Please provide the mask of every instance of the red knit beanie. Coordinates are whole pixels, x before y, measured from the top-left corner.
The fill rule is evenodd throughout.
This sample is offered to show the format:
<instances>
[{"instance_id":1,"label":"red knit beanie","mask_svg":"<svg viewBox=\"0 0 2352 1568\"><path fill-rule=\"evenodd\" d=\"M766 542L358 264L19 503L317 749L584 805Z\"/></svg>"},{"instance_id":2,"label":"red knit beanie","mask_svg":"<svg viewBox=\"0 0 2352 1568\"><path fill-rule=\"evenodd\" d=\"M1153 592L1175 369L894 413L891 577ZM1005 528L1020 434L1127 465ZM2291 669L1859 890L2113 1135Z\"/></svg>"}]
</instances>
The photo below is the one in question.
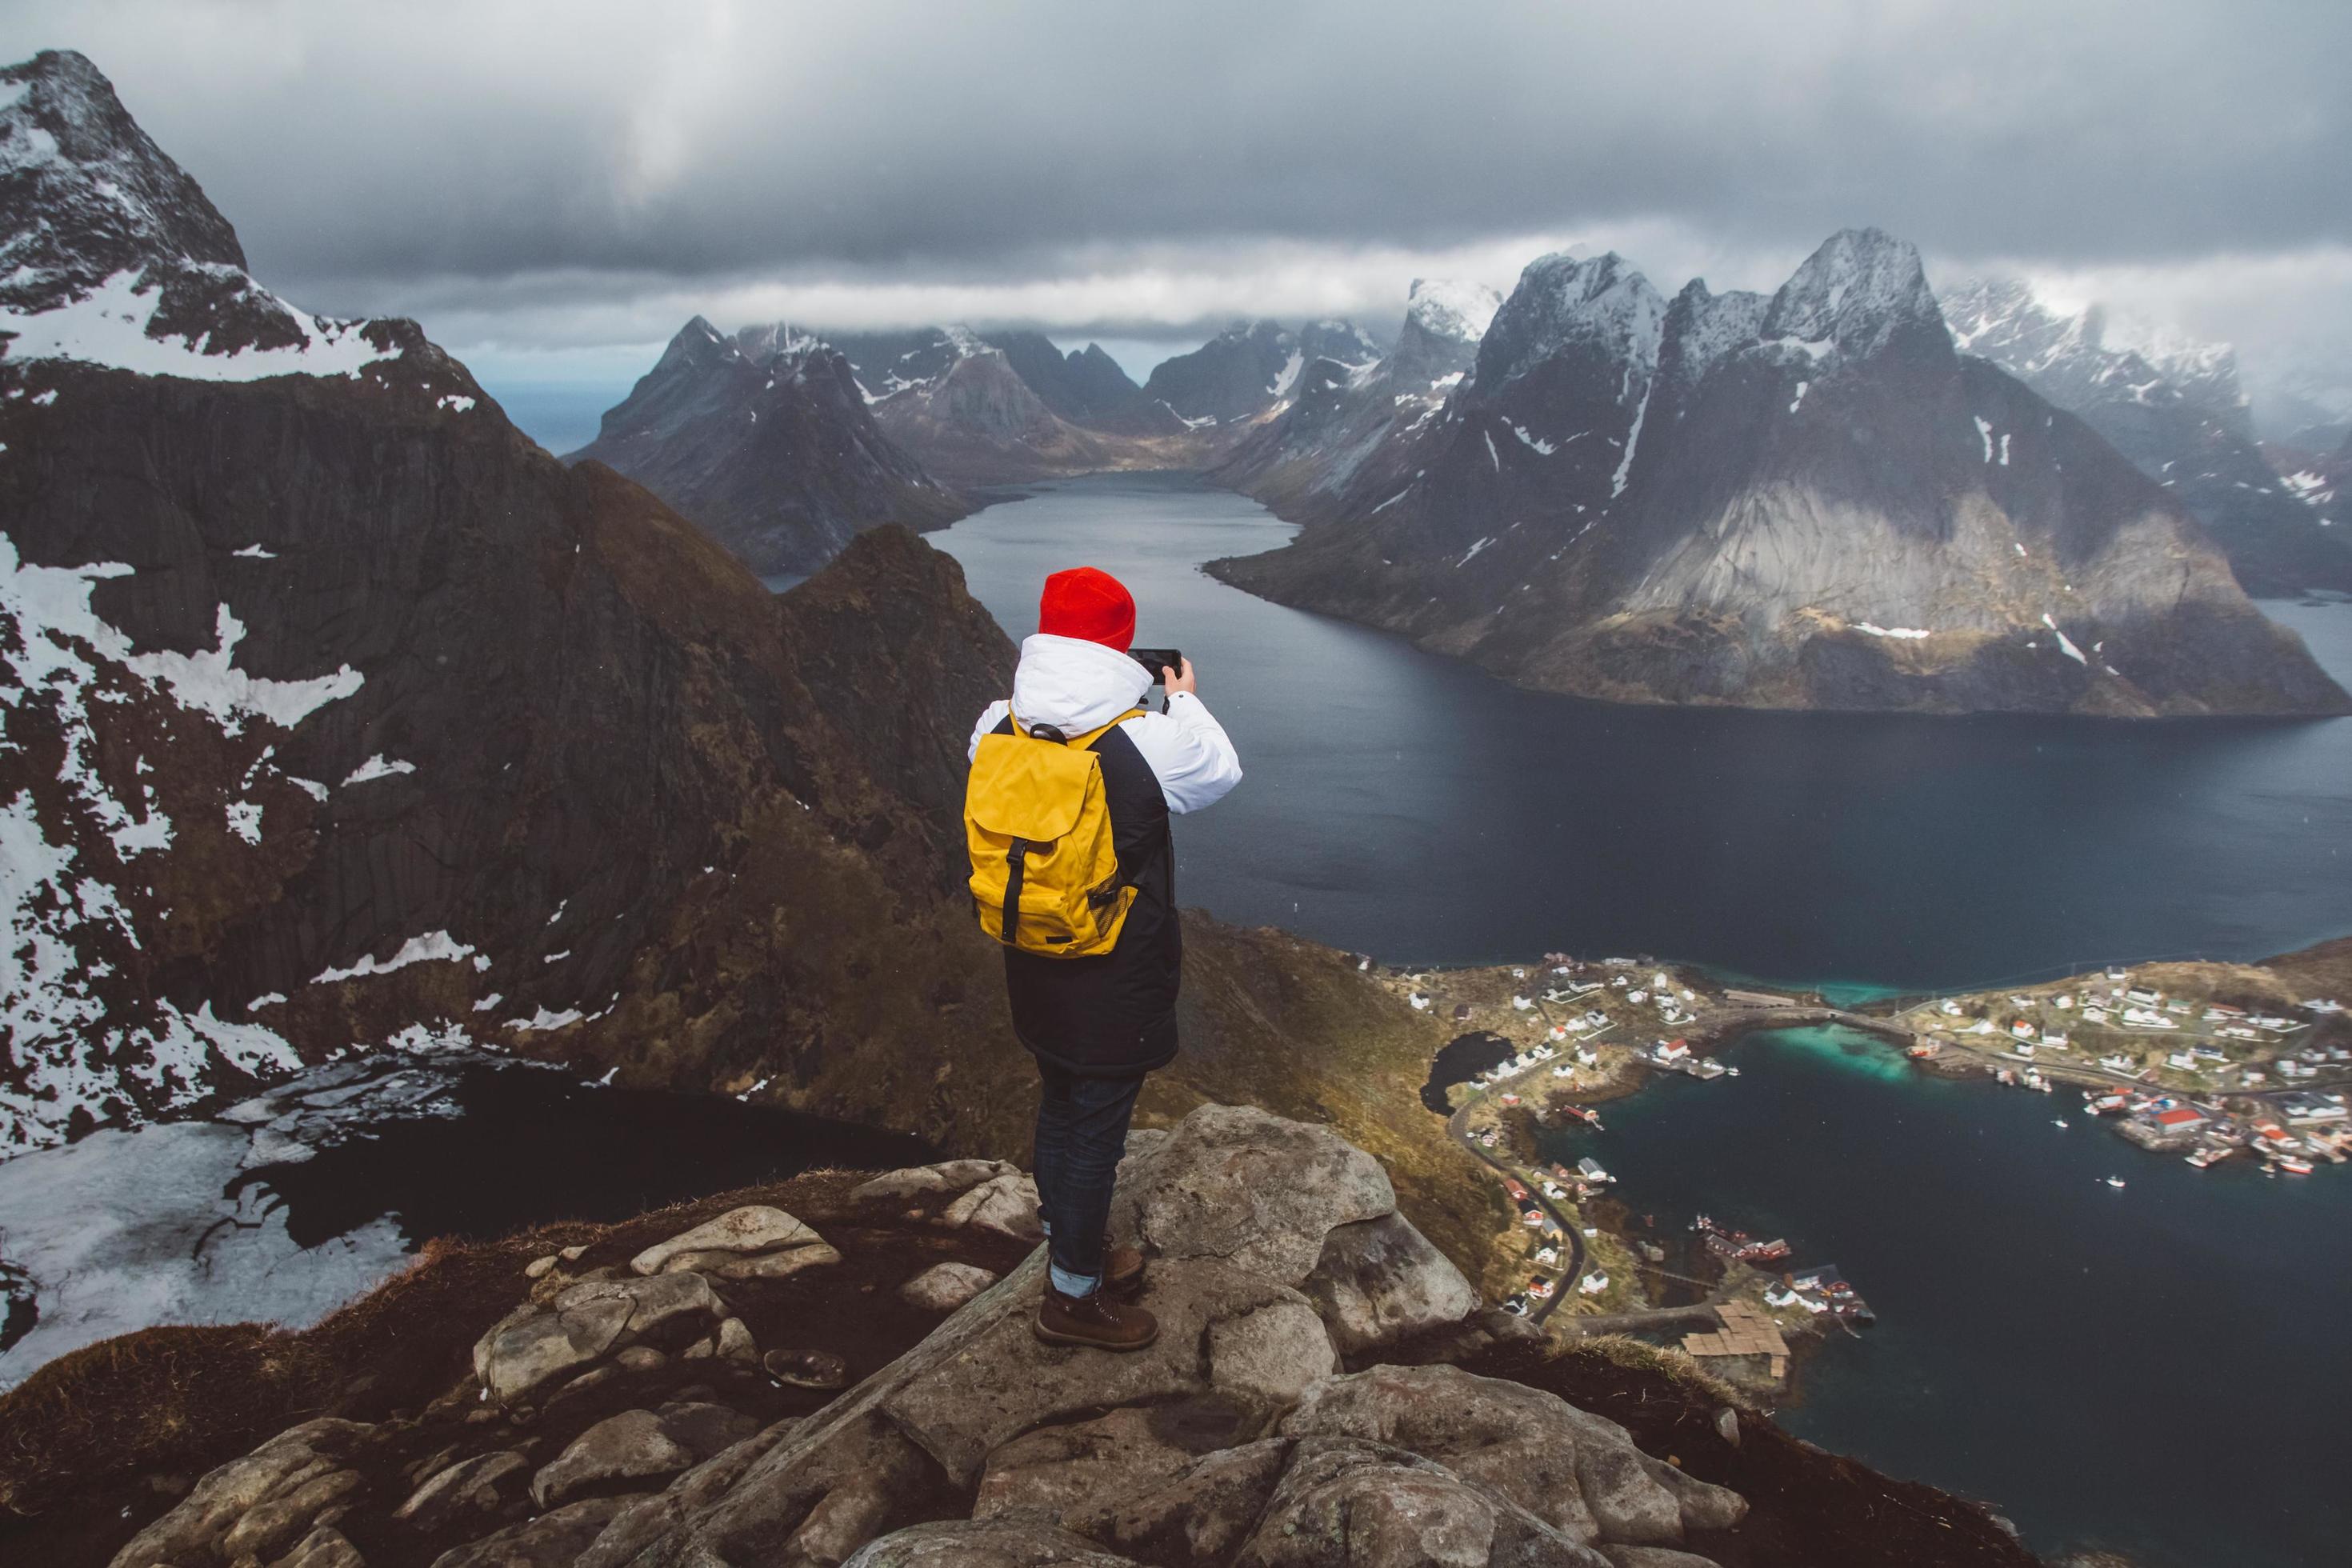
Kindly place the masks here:
<instances>
[{"instance_id":1,"label":"red knit beanie","mask_svg":"<svg viewBox=\"0 0 2352 1568\"><path fill-rule=\"evenodd\" d=\"M1128 590L1115 578L1094 567L1080 567L1055 573L1045 580L1040 607L1039 629L1040 633L1092 641L1124 653L1132 642L1136 621L1135 605Z\"/></svg>"}]
</instances>

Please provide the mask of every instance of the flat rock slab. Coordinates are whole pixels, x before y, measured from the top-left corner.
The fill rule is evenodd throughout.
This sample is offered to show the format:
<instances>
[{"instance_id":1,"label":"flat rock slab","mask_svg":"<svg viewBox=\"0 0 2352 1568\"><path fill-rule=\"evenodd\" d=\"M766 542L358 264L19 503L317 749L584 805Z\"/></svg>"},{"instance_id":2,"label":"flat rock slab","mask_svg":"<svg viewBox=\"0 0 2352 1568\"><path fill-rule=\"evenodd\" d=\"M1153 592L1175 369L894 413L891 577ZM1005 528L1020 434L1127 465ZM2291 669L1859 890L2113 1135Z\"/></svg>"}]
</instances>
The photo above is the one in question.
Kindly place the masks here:
<instances>
[{"instance_id":1,"label":"flat rock slab","mask_svg":"<svg viewBox=\"0 0 2352 1568\"><path fill-rule=\"evenodd\" d=\"M964 1263L943 1262L925 1270L899 1287L900 1299L919 1310L944 1313L957 1310L998 1281L1000 1277L992 1271Z\"/></svg>"},{"instance_id":2,"label":"flat rock slab","mask_svg":"<svg viewBox=\"0 0 2352 1568\"><path fill-rule=\"evenodd\" d=\"M784 1211L769 1205L744 1205L646 1249L631 1259L630 1268L641 1277L662 1273L677 1255L701 1253L737 1255L772 1252L821 1244L824 1238L813 1228Z\"/></svg>"},{"instance_id":3,"label":"flat rock slab","mask_svg":"<svg viewBox=\"0 0 2352 1568\"><path fill-rule=\"evenodd\" d=\"M392 1516L425 1532L436 1532L465 1517L496 1514L526 1491L531 1466L522 1454L509 1450L495 1450L449 1465L425 1479Z\"/></svg>"},{"instance_id":4,"label":"flat rock slab","mask_svg":"<svg viewBox=\"0 0 2352 1568\"><path fill-rule=\"evenodd\" d=\"M1236 1568L1607 1568L1607 1560L1501 1496L1432 1461L1397 1449L1345 1438L1317 1437L1302 1440L1254 1533L1235 1561Z\"/></svg>"},{"instance_id":5,"label":"flat rock slab","mask_svg":"<svg viewBox=\"0 0 2352 1568\"><path fill-rule=\"evenodd\" d=\"M1019 1173L1017 1167L1002 1161L969 1159L901 1169L877 1176L850 1190L851 1201L899 1203L918 1196L958 1194L1000 1176Z\"/></svg>"},{"instance_id":6,"label":"flat rock slab","mask_svg":"<svg viewBox=\"0 0 2352 1568\"><path fill-rule=\"evenodd\" d=\"M369 1425L322 1417L290 1428L253 1451L206 1474L180 1503L138 1533L112 1560L112 1568L156 1568L212 1562L224 1537L256 1510L287 1499L315 1481L341 1470L342 1463L374 1429ZM299 1542L299 1531L288 1542Z\"/></svg>"}]
</instances>

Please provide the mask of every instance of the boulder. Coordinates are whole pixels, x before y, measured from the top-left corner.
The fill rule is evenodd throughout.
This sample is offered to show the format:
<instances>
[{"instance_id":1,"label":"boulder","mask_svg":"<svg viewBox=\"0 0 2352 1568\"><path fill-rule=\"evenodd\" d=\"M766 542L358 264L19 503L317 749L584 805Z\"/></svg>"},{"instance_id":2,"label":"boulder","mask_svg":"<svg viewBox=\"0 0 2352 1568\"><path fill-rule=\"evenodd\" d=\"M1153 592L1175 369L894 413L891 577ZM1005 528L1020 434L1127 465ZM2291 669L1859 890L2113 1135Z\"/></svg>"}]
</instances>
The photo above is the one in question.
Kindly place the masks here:
<instances>
[{"instance_id":1,"label":"boulder","mask_svg":"<svg viewBox=\"0 0 2352 1568\"><path fill-rule=\"evenodd\" d=\"M112 1558L113 1568L162 1568L167 1564L194 1564L213 1561L224 1536L256 1509L289 1497L313 1481L339 1471L373 1429L369 1425L322 1417L290 1428L246 1456L208 1472L181 1502L142 1530ZM289 1544L301 1540L310 1521L288 1540Z\"/></svg>"},{"instance_id":2,"label":"boulder","mask_svg":"<svg viewBox=\"0 0 2352 1568\"><path fill-rule=\"evenodd\" d=\"M570 1568L630 1500L608 1496L575 1502L498 1531L479 1541L447 1551L433 1561L432 1568Z\"/></svg>"},{"instance_id":3,"label":"boulder","mask_svg":"<svg viewBox=\"0 0 2352 1568\"><path fill-rule=\"evenodd\" d=\"M1043 1238L1039 1198L1033 1176L1015 1171L993 1177L964 1193L943 1213L942 1221L950 1229L968 1227L1002 1235L1013 1239L1034 1242Z\"/></svg>"},{"instance_id":4,"label":"boulder","mask_svg":"<svg viewBox=\"0 0 2352 1568\"><path fill-rule=\"evenodd\" d=\"M532 1478L530 1491L535 1505L543 1510L562 1504L592 1489L610 1487L610 1483L670 1476L697 1463L697 1455L665 1432L659 1416L647 1409L620 1412L591 1426Z\"/></svg>"},{"instance_id":5,"label":"boulder","mask_svg":"<svg viewBox=\"0 0 2352 1568\"><path fill-rule=\"evenodd\" d=\"M1425 1458L1390 1447L1349 1438L1320 1436L1302 1440L1254 1532L1234 1562L1238 1568L1608 1568L1606 1560L1499 1494Z\"/></svg>"},{"instance_id":6,"label":"boulder","mask_svg":"<svg viewBox=\"0 0 2352 1568\"><path fill-rule=\"evenodd\" d=\"M1683 1551L1654 1546L1603 1544L1597 1548L1614 1568L1719 1568L1712 1560Z\"/></svg>"},{"instance_id":7,"label":"boulder","mask_svg":"<svg viewBox=\"0 0 2352 1568\"><path fill-rule=\"evenodd\" d=\"M1212 1323L1207 1341L1211 1384L1223 1392L1248 1395L1268 1409L1286 1409L1295 1405L1309 1385L1339 1370L1338 1357L1322 1320L1305 1298L1276 1300L1255 1310Z\"/></svg>"},{"instance_id":8,"label":"boulder","mask_svg":"<svg viewBox=\"0 0 2352 1568\"><path fill-rule=\"evenodd\" d=\"M549 1307L526 1306L495 1326L478 1342L473 1353L477 1375L500 1403L509 1406L648 1335L667 1331L678 1321L716 1323L724 1314L707 1279L698 1274L684 1273L644 1279L618 1279L582 1281L562 1290Z\"/></svg>"},{"instance_id":9,"label":"boulder","mask_svg":"<svg viewBox=\"0 0 2352 1568\"><path fill-rule=\"evenodd\" d=\"M1218 1258L1293 1287L1311 1275L1334 1226L1381 1218L1396 1211L1393 1190L1379 1162L1328 1130L1286 1121L1254 1108L1211 1105L1192 1111L1169 1137L1123 1163L1111 1228L1114 1235L1134 1237L1162 1259Z\"/></svg>"},{"instance_id":10,"label":"boulder","mask_svg":"<svg viewBox=\"0 0 2352 1568\"><path fill-rule=\"evenodd\" d=\"M716 1353L723 1359L747 1363L757 1363L760 1358L758 1348L751 1330L741 1319L730 1316L719 1324L716 1341Z\"/></svg>"},{"instance_id":11,"label":"boulder","mask_svg":"<svg viewBox=\"0 0 2352 1568\"><path fill-rule=\"evenodd\" d=\"M841 1262L843 1257L832 1245L818 1243L770 1253L749 1254L701 1251L673 1256L666 1267L674 1271L688 1269L722 1279L778 1279L811 1268L828 1266Z\"/></svg>"},{"instance_id":12,"label":"boulder","mask_svg":"<svg viewBox=\"0 0 2352 1568\"><path fill-rule=\"evenodd\" d=\"M960 1262L943 1262L927 1269L903 1284L898 1291L901 1300L919 1310L945 1313L958 1310L998 1280L999 1276L989 1270Z\"/></svg>"},{"instance_id":13,"label":"boulder","mask_svg":"<svg viewBox=\"0 0 2352 1568\"><path fill-rule=\"evenodd\" d=\"M364 1479L356 1469L332 1469L286 1487L254 1506L223 1533L217 1550L230 1563L273 1558L291 1549L320 1524L332 1524L348 1507L348 1500L365 1486Z\"/></svg>"},{"instance_id":14,"label":"boulder","mask_svg":"<svg viewBox=\"0 0 2352 1568\"><path fill-rule=\"evenodd\" d=\"M1317 1309L1342 1356L1356 1356L1394 1345L1410 1338L1462 1322L1479 1308L1478 1293L1460 1271L1400 1213L1336 1226L1328 1235L1313 1270L1300 1289Z\"/></svg>"},{"instance_id":15,"label":"boulder","mask_svg":"<svg viewBox=\"0 0 2352 1568\"><path fill-rule=\"evenodd\" d=\"M1132 1559L1109 1553L1087 1540L1048 1525L1006 1521L943 1521L910 1527L870 1542L850 1558L845 1568L1139 1568Z\"/></svg>"},{"instance_id":16,"label":"boulder","mask_svg":"<svg viewBox=\"0 0 2352 1568\"><path fill-rule=\"evenodd\" d=\"M672 1268L672 1260L681 1254L707 1253L732 1256L776 1252L822 1244L824 1238L809 1226L782 1210L767 1205L746 1205L732 1210L645 1250L631 1259L630 1268L639 1276L652 1276Z\"/></svg>"},{"instance_id":17,"label":"boulder","mask_svg":"<svg viewBox=\"0 0 2352 1568\"><path fill-rule=\"evenodd\" d=\"M461 1519L499 1513L526 1492L530 1465L521 1453L509 1450L496 1450L446 1466L426 1479L394 1512L393 1517L430 1534Z\"/></svg>"},{"instance_id":18,"label":"boulder","mask_svg":"<svg viewBox=\"0 0 2352 1568\"><path fill-rule=\"evenodd\" d=\"M1685 1529L1724 1529L1744 1515L1746 1503L1734 1493L1698 1481L1641 1453L1622 1428L1540 1390L1439 1366L1384 1366L1328 1381L1308 1391L1281 1427L1288 1436L1343 1436L1392 1446L1428 1458L1516 1502L1571 1540L1642 1544L1680 1542Z\"/></svg>"},{"instance_id":19,"label":"boulder","mask_svg":"<svg viewBox=\"0 0 2352 1568\"><path fill-rule=\"evenodd\" d=\"M321 1526L303 1538L292 1551L270 1563L267 1568L365 1568L362 1556L348 1539L331 1526Z\"/></svg>"},{"instance_id":20,"label":"boulder","mask_svg":"<svg viewBox=\"0 0 2352 1568\"><path fill-rule=\"evenodd\" d=\"M790 1437L800 1423L792 1418L753 1434L679 1476L660 1492L635 1500L608 1523L593 1548L598 1562L629 1563L647 1545L676 1528L682 1520L716 1501L732 1487L754 1461Z\"/></svg>"},{"instance_id":21,"label":"boulder","mask_svg":"<svg viewBox=\"0 0 2352 1568\"><path fill-rule=\"evenodd\" d=\"M1018 1168L1002 1161L966 1159L897 1170L874 1178L851 1190L850 1200L902 1203L910 1198L933 1194L958 1194L1002 1175L1018 1173Z\"/></svg>"}]
</instances>

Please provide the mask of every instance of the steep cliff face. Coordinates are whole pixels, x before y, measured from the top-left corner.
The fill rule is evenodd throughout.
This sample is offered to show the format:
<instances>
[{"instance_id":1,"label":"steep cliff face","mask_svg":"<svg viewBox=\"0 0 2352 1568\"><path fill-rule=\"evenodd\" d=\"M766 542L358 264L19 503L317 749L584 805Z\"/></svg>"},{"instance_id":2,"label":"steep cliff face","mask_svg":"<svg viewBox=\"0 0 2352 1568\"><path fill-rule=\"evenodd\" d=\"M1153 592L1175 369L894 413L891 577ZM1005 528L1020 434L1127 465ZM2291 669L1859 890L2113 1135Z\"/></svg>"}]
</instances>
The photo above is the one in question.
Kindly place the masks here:
<instances>
[{"instance_id":1,"label":"steep cliff face","mask_svg":"<svg viewBox=\"0 0 2352 1568\"><path fill-rule=\"evenodd\" d=\"M1405 484L1385 499L1353 495L1345 514L1274 554L1217 563L1218 575L1268 596L1386 626L1540 688L1620 700L1926 711L2028 710L2124 715L2344 711L2347 701L2294 637L2260 616L2197 521L2088 427L1988 363L1958 354L1912 247L1872 229L1832 236L1774 296L1714 295L1695 282L1670 306L1621 258L1547 258L1530 266L1483 338L1474 372L1415 442Z\"/></svg>"},{"instance_id":2,"label":"steep cliff face","mask_svg":"<svg viewBox=\"0 0 2352 1568\"><path fill-rule=\"evenodd\" d=\"M9 307L0 378L0 706L10 958L0 977L9 1048L0 1070L0 1153L156 1114L342 1053L472 1043L683 1089L742 1090L862 1118L925 1124L949 1143L1012 1137L1019 1120L985 1084L961 1093L957 1072L1012 1066L986 954L950 890L952 783L969 716L1004 686L1012 650L947 560L898 530L861 537L825 577L782 600L655 496L595 462L565 468L520 436L465 371L405 322L323 322L277 301L226 262L169 248L187 236L224 255L235 238L209 210L152 215L131 236L75 227L102 184L187 196L194 187L129 124L88 62L52 55L12 72L9 143L50 148L36 207L11 209L12 234L58 283ZM887 606L851 637L845 603Z\"/></svg>"},{"instance_id":3,"label":"steep cliff face","mask_svg":"<svg viewBox=\"0 0 2352 1568\"><path fill-rule=\"evenodd\" d=\"M1285 518L1310 524L1371 511L1400 489L1418 462L1419 442L1475 361L1478 343L1501 300L1483 285L1416 279L1397 344L1387 356L1350 362L1331 356L1316 358L1303 370L1287 409L1250 433L1210 477L1264 502Z\"/></svg>"},{"instance_id":4,"label":"steep cliff face","mask_svg":"<svg viewBox=\"0 0 2352 1568\"><path fill-rule=\"evenodd\" d=\"M1293 393L1308 359L1297 335L1270 320L1237 321L1196 351L1171 358L1156 366L1146 382L1145 391L1192 424L1206 426L1234 425L1259 416Z\"/></svg>"},{"instance_id":5,"label":"steep cliff face","mask_svg":"<svg viewBox=\"0 0 2352 1568\"><path fill-rule=\"evenodd\" d=\"M1959 350L1986 357L2061 407L2078 415L2146 475L2168 490L2205 525L2248 594L2274 596L2314 587L2352 592L2352 537L2321 521L2326 513L2270 469L2256 442L2232 353L2223 344L2187 344L2142 352L2107 346L2104 311L2095 305L2071 316L2049 309L2022 282L1979 279L1945 291L1941 302Z\"/></svg>"},{"instance_id":6,"label":"steep cliff face","mask_svg":"<svg viewBox=\"0 0 2352 1568\"><path fill-rule=\"evenodd\" d=\"M686 325L625 400L604 414L599 437L570 459L600 461L646 485L761 573L811 572L831 558L861 529L894 521L917 529L946 525L971 507L933 477L876 424L846 359L818 341L783 330L729 340L698 316Z\"/></svg>"}]
</instances>

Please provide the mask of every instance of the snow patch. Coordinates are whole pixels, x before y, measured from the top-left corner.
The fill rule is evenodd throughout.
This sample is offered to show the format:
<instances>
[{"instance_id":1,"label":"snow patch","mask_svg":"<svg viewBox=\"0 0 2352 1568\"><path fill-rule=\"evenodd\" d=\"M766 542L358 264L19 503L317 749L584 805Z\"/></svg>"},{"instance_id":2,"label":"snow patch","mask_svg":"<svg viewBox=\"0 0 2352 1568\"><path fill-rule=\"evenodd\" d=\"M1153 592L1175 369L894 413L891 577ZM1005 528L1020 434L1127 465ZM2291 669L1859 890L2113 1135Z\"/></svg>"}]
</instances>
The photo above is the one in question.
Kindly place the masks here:
<instances>
[{"instance_id":1,"label":"snow patch","mask_svg":"<svg viewBox=\"0 0 2352 1568\"><path fill-rule=\"evenodd\" d=\"M0 332L16 333L6 353L14 360L58 359L156 375L219 382L247 382L283 374L350 375L398 352L378 348L362 332L363 322L330 321L300 311L253 286L253 291L285 311L304 337L299 345L269 349L248 348L227 353L205 353L200 340L149 335L150 325L162 299L161 288L140 289L140 273L128 269L112 275L84 298L47 310L27 313L0 307Z\"/></svg>"},{"instance_id":2,"label":"snow patch","mask_svg":"<svg viewBox=\"0 0 2352 1568\"><path fill-rule=\"evenodd\" d=\"M312 984L338 983L358 977L388 973L419 962L462 960L475 955L477 950L469 944L457 942L446 930L412 937L391 958L380 962L369 953L349 968L324 970L312 979Z\"/></svg>"},{"instance_id":3,"label":"snow patch","mask_svg":"<svg viewBox=\"0 0 2352 1568\"><path fill-rule=\"evenodd\" d=\"M1491 538L1482 538L1471 546L1455 563L1456 570L1465 564L1494 542Z\"/></svg>"},{"instance_id":4,"label":"snow patch","mask_svg":"<svg viewBox=\"0 0 2352 1568\"><path fill-rule=\"evenodd\" d=\"M2088 667L2088 659L2079 647L2071 641L2056 625L2051 615L2045 612L2041 618L2043 625L2053 632L2056 637L2061 651L2079 664Z\"/></svg>"},{"instance_id":5,"label":"snow patch","mask_svg":"<svg viewBox=\"0 0 2352 1568\"><path fill-rule=\"evenodd\" d=\"M415 763L401 760L389 760L380 752L372 756L351 773L343 782L346 786L396 775L415 773Z\"/></svg>"},{"instance_id":6,"label":"snow patch","mask_svg":"<svg viewBox=\"0 0 2352 1568\"><path fill-rule=\"evenodd\" d=\"M1994 458L1994 444L1992 437L1992 428L1989 422L1980 416L1972 419L1983 443L1983 460L1987 463L1992 462Z\"/></svg>"},{"instance_id":7,"label":"snow patch","mask_svg":"<svg viewBox=\"0 0 2352 1568\"><path fill-rule=\"evenodd\" d=\"M257 846L261 841L262 806L256 803L241 801L228 804L226 810L228 829L248 845Z\"/></svg>"},{"instance_id":8,"label":"snow patch","mask_svg":"<svg viewBox=\"0 0 2352 1568\"><path fill-rule=\"evenodd\" d=\"M583 1015L575 1007L555 1012L542 1005L537 1008L531 1018L507 1021L504 1027L520 1032L543 1032L563 1028L583 1021Z\"/></svg>"},{"instance_id":9,"label":"snow patch","mask_svg":"<svg viewBox=\"0 0 2352 1568\"><path fill-rule=\"evenodd\" d=\"M275 552L257 542L234 552L236 557L251 559L268 560L277 558Z\"/></svg>"},{"instance_id":10,"label":"snow patch","mask_svg":"<svg viewBox=\"0 0 2352 1568\"><path fill-rule=\"evenodd\" d=\"M1924 639L1933 635L1928 629L1896 627L1883 627L1868 622L1854 624L1854 629L1871 636L1885 638L1910 640Z\"/></svg>"}]
</instances>

